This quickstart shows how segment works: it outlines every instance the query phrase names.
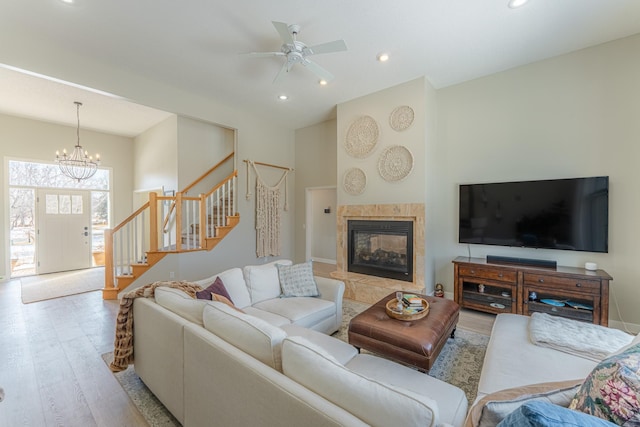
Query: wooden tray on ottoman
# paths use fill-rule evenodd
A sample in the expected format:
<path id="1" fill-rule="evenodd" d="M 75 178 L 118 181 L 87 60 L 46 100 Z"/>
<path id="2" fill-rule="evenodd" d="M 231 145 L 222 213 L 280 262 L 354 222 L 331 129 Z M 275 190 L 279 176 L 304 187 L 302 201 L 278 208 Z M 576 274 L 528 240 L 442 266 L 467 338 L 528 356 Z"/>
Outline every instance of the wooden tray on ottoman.
<path id="1" fill-rule="evenodd" d="M 421 301 L 423 309 L 422 311 L 415 313 L 400 313 L 394 310 L 397 305 L 397 300 L 391 300 L 386 303 L 386 311 L 389 316 L 395 319 L 403 321 L 410 321 L 420 319 L 426 316 L 429 312 L 429 304 L 426 300 L 421 298 Z"/>

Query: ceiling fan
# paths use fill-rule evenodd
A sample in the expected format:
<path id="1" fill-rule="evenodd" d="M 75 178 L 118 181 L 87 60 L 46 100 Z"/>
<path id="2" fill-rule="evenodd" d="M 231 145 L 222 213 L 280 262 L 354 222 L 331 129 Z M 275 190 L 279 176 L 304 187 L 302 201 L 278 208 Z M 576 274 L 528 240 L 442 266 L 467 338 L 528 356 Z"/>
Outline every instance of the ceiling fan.
<path id="1" fill-rule="evenodd" d="M 308 47 L 306 44 L 297 40 L 297 36 L 300 30 L 300 26 L 296 24 L 289 25 L 285 23 L 272 21 L 272 23 L 279 34 L 283 42 L 280 51 L 268 52 L 254 52 L 247 54 L 256 57 L 285 56 L 286 60 L 273 82 L 278 82 L 284 75 L 290 71 L 295 64 L 301 64 L 313 72 L 321 79 L 327 82 L 331 81 L 334 77 L 330 72 L 308 59 L 309 56 L 343 51 L 348 50 L 344 40 L 337 40 Z"/>

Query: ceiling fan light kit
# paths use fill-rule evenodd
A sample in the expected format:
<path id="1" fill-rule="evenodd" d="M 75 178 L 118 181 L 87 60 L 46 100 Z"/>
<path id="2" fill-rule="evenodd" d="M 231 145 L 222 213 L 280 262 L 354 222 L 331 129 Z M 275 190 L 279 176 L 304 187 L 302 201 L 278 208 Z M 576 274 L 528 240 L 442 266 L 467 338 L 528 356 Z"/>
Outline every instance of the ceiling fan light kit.
<path id="1" fill-rule="evenodd" d="M 255 57 L 261 57 L 284 56 L 286 59 L 277 75 L 274 78 L 273 83 L 280 81 L 286 73 L 290 72 L 294 65 L 299 64 L 313 72 L 320 80 L 326 83 L 330 82 L 334 77 L 331 73 L 316 63 L 307 58 L 314 55 L 338 52 L 347 50 L 344 40 L 337 40 L 312 46 L 308 46 L 304 43 L 297 40 L 297 36 L 300 30 L 300 26 L 296 24 L 287 25 L 286 23 L 271 21 L 283 42 L 279 51 L 267 52 L 253 52 L 248 54 Z"/>

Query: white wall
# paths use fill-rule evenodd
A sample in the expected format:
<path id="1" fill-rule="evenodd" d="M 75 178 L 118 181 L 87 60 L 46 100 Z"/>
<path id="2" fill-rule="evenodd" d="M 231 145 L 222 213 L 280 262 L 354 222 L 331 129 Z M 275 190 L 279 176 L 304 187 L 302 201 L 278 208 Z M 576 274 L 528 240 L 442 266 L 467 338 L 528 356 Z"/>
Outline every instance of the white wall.
<path id="1" fill-rule="evenodd" d="M 0 114 L 0 154 L 3 158 L 2 169 L 9 159 L 29 160 L 53 163 L 55 158 L 55 151 L 64 149 L 71 150 L 76 142 L 76 128 Z M 85 149 L 93 153 L 100 153 L 102 161 L 101 167 L 112 168 L 113 219 L 116 224 L 126 218 L 132 212 L 133 170 L 133 140 L 129 138 L 81 129 L 81 143 Z M 0 276 L 7 278 L 10 272 L 9 261 L 9 237 L 7 233 L 9 226 L 9 207 L 7 203 L 8 175 L 5 169 L 0 178 L 0 188 L 4 208 L 0 214 L 1 223 L 0 232 L 0 260 Z"/>
<path id="2" fill-rule="evenodd" d="M 305 262 L 306 234 L 306 207 L 305 192 L 307 188 L 326 187 L 336 186 L 337 151 L 336 147 L 337 141 L 336 120 L 330 120 L 295 131 L 295 198 L 296 202 L 295 211 L 295 262 Z M 335 226 L 331 233 L 335 241 Z"/>
<path id="3" fill-rule="evenodd" d="M 335 188 L 327 189 L 319 188 L 307 191 L 306 195 L 310 198 L 308 205 L 310 209 L 310 215 L 312 224 L 313 240 L 310 249 L 310 258 L 317 259 L 336 262 L 337 241 L 336 236 L 336 216 L 337 200 Z M 325 213 L 325 209 L 329 209 L 329 213 Z M 309 223 L 306 228 L 309 228 Z"/>
<path id="4" fill-rule="evenodd" d="M 184 117 L 178 117 L 178 189 L 183 189 L 197 179 L 234 150 L 234 130 L 225 128 L 211 123 Z M 233 172 L 234 163 L 229 161 L 205 179 L 202 184 L 189 191 L 189 196 L 196 196 L 201 192 L 208 191 L 216 184 Z"/>
<path id="5" fill-rule="evenodd" d="M 178 191 L 178 169 L 177 128 L 178 120 L 177 116 L 173 115 L 147 130 L 135 138 L 134 147 L 134 185 L 136 190 L 143 190 L 161 188 Z"/>
<path id="6" fill-rule="evenodd" d="M 338 205 L 344 205 L 387 203 L 425 203 L 425 161 L 426 145 L 425 127 L 426 123 L 425 86 L 425 78 L 420 78 L 403 84 L 340 104 L 337 110 L 337 130 L 338 134 L 337 157 Z M 379 130 L 378 142 L 369 156 L 363 159 L 354 158 L 345 152 L 344 143 L 349 127 L 357 119 L 365 115 L 373 118 L 377 122 Z M 412 172 L 401 182 L 387 182 L 378 173 L 378 158 L 385 148 L 395 145 L 405 146 L 413 155 L 414 165 Z M 362 168 L 367 178 L 367 184 L 363 193 L 356 196 L 346 193 L 342 185 L 345 172 L 352 167 Z M 414 111 L 414 121 L 411 127 L 401 132 L 397 132 L 390 127 L 389 116 L 395 108 L 404 105 L 410 106 Z"/>
<path id="7" fill-rule="evenodd" d="M 438 225 L 438 232 L 432 235 L 439 250 L 435 254 L 436 279 L 443 283 L 448 292 L 452 292 L 453 270 L 451 260 L 457 256 L 467 256 L 467 246 L 457 244 L 457 184 L 470 183 L 608 175 L 610 179 L 609 253 L 605 254 L 474 245 L 470 247 L 472 257 L 484 257 L 488 254 L 556 260 L 560 265 L 582 267 L 587 260 L 595 262 L 612 276 L 610 318 L 620 321 L 615 304 L 617 300 L 623 321 L 640 324 L 640 299 L 638 251 L 640 199 L 638 195 L 640 146 L 640 78 L 640 35 L 638 35 L 439 90 L 437 94 L 439 107 L 437 161 L 433 166 L 435 175 L 439 177 L 439 185 L 429 190 L 427 205 L 438 206 L 430 219 Z"/>

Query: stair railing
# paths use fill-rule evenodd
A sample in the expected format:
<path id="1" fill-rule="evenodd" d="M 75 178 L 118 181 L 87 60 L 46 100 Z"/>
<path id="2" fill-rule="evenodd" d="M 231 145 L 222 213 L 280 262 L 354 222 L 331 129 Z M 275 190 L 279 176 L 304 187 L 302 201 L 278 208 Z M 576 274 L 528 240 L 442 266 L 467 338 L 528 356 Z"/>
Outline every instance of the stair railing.
<path id="1" fill-rule="evenodd" d="M 205 194 L 196 197 L 186 196 L 187 192 L 223 164 L 233 157 L 235 153 L 231 153 L 185 188 L 174 196 L 160 196 L 155 193 L 149 193 L 149 201 L 114 228 L 105 230 L 105 287 L 103 291 L 103 298 L 116 298 L 119 290 L 117 282 L 118 276 L 133 276 L 133 264 L 147 264 L 147 254 L 155 252 L 182 252 L 207 249 L 206 239 L 216 237 L 216 227 L 227 225 L 227 216 L 237 215 L 237 169 Z"/>

